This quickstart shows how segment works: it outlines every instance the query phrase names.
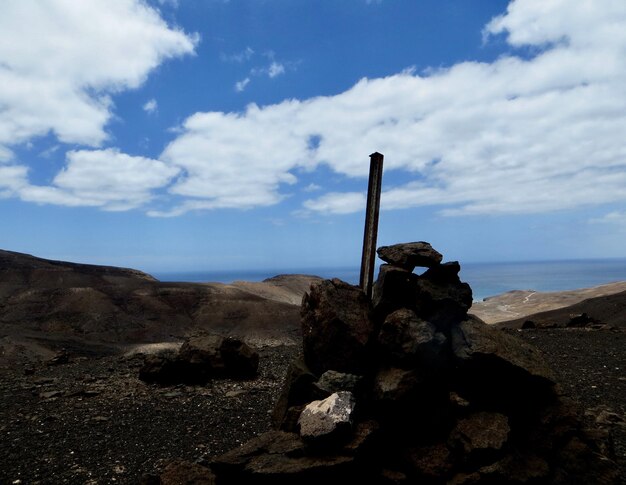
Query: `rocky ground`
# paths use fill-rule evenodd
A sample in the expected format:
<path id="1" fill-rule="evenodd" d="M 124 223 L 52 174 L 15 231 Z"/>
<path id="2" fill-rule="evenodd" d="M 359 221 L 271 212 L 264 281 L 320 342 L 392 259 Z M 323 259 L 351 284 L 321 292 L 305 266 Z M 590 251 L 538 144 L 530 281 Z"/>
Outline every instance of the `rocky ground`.
<path id="1" fill-rule="evenodd" d="M 157 472 L 175 457 L 202 463 L 270 429 L 270 414 L 281 389 L 288 363 L 300 352 L 300 346 L 284 344 L 299 341 L 299 298 L 316 278 L 308 276 L 282 276 L 263 283 L 243 283 L 229 285 L 162 284 L 137 271 L 53 262 L 0 250 L 0 459 L 0 484 L 80 484 L 137 483 L 143 474 Z M 544 310 L 537 323 L 556 318 L 568 322 L 574 307 L 576 316 L 583 311 L 596 320 L 610 322 L 614 330 L 585 328 L 504 329 L 538 346 L 556 373 L 563 390 L 578 402 L 589 424 L 612 432 L 614 450 L 626 478 L 626 350 L 625 298 L 610 296 L 624 290 L 621 286 L 584 290 L 574 295 L 508 294 L 471 310 L 488 321 L 497 321 L 503 312 L 512 318 Z M 188 327 L 191 333 L 209 329 L 243 336 L 260 351 L 259 377 L 249 381 L 215 380 L 206 385 L 162 387 L 146 384 L 137 378 L 145 354 L 174 348 L 188 333 L 179 331 Z M 68 350 L 69 358 L 46 362 L 62 346 Z M 61 321 L 73 323 L 69 327 L 52 325 Z M 123 346 L 137 341 L 131 353 Z M 120 323 L 111 331 L 109 320 Z M 158 329 L 147 336 L 144 329 Z M 178 331 L 171 336 L 172 324 Z"/>
<path id="2" fill-rule="evenodd" d="M 297 351 L 296 346 L 260 347 L 259 378 L 249 381 L 216 380 L 204 386 L 187 386 L 161 387 L 145 384 L 136 377 L 143 360 L 142 354 L 122 357 L 70 358 L 70 362 L 53 365 L 40 365 L 12 370 L 4 369 L 0 374 L 0 484 L 69 483 L 74 484 L 137 483 L 142 474 L 157 471 L 172 457 L 201 462 L 212 455 L 223 453 L 269 428 L 270 412 L 279 392 L 287 365 Z"/>
<path id="3" fill-rule="evenodd" d="M 171 459 L 181 458 L 202 463 L 269 429 L 269 414 L 278 395 L 287 364 L 300 351 L 297 346 L 260 347 L 260 370 L 258 379 L 247 381 L 216 380 L 205 386 L 160 387 L 145 384 L 136 377 L 143 358 L 141 354 L 119 357 L 75 358 L 66 363 L 3 370 L 0 375 L 0 483 L 69 483 L 74 484 L 137 483 L 141 475 L 159 470 Z M 582 329 L 548 329 L 540 330 L 510 331 L 540 348 L 557 374 L 564 391 L 578 401 L 589 422 L 612 428 L 615 451 L 626 474 L 626 388 L 625 363 L 626 332 Z"/>

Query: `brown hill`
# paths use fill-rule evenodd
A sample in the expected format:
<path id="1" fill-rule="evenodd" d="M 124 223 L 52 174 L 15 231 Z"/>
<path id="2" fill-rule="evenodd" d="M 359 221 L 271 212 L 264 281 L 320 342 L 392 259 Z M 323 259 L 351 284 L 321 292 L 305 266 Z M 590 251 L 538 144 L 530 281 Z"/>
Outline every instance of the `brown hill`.
<path id="1" fill-rule="evenodd" d="M 495 323 L 521 319 L 529 315 L 571 306 L 588 299 L 611 295 L 626 291 L 626 281 L 620 281 L 589 288 L 552 292 L 541 292 L 529 290 L 519 290 L 511 291 L 473 303 L 470 313 L 474 314 L 487 323 Z"/>
<path id="2" fill-rule="evenodd" d="M 48 357 L 62 347 L 77 353 L 98 354 L 115 352 L 137 344 L 179 341 L 186 335 L 206 330 L 228 335 L 246 336 L 247 340 L 288 340 L 299 333 L 299 305 L 303 293 L 317 277 L 301 275 L 282 275 L 261 283 L 205 284 L 160 282 L 148 274 L 136 270 L 47 260 L 23 254 L 0 250 L 0 362 L 32 357 Z"/>
<path id="3" fill-rule="evenodd" d="M 587 299 L 567 307 L 536 313 L 512 320 L 498 323 L 497 325 L 503 328 L 521 328 L 524 324 L 538 328 L 557 327 L 580 327 L 594 325 L 603 325 L 614 327 L 626 328 L 626 291 L 614 294 L 605 295 Z"/>

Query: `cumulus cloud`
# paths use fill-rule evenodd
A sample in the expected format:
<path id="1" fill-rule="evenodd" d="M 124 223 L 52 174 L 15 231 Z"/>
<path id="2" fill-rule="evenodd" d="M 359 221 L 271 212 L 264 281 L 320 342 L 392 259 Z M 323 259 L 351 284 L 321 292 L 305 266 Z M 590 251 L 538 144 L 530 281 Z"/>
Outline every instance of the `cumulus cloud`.
<path id="1" fill-rule="evenodd" d="M 4 0 L 0 17 L 0 136 L 1 150 L 51 132 L 62 142 L 98 146 L 108 137 L 104 127 L 111 117 L 112 102 L 109 94 L 139 86 L 150 72 L 165 59 L 193 52 L 197 39 L 181 31 L 169 28 L 156 11 L 140 0 L 120 0 L 106 3 L 98 0 L 43 0 L 35 2 L 19 0 Z"/>
<path id="2" fill-rule="evenodd" d="M 185 170 L 170 190 L 191 200 L 173 210 L 180 213 L 193 208 L 243 207 L 274 204 L 283 199 L 283 184 L 293 184 L 298 170 L 312 170 L 323 164 L 342 175 L 365 178 L 369 167 L 367 155 L 375 150 L 385 154 L 385 171 L 401 170 L 407 181 L 384 187 L 383 208 L 389 209 L 433 205 L 448 215 L 546 212 L 587 205 L 626 201 L 626 145 L 622 142 L 626 127 L 626 4 L 621 0 L 589 0 L 571 1 L 514 0 L 504 14 L 492 20 L 484 29 L 487 42 L 494 36 L 505 36 L 511 53 L 490 63 L 467 62 L 421 74 L 407 71 L 381 79 L 363 79 L 345 93 L 301 101 L 291 100 L 263 107 L 251 105 L 242 113 L 197 113 L 184 122 L 181 135 L 166 148 L 162 159 Z M 305 202 L 305 210 L 327 213 L 344 213 L 362 209 L 364 195 L 331 193 Z"/>
<path id="3" fill-rule="evenodd" d="M 24 167 L 4 167 L 15 170 L 7 188 L 23 200 L 31 202 L 72 206 L 92 206 L 114 211 L 131 209 L 142 206 L 153 198 L 153 190 L 162 187 L 178 174 L 179 169 L 169 166 L 162 162 L 138 156 L 130 156 L 112 148 L 103 150 L 80 150 L 67 152 L 67 166 L 56 175 L 50 186 L 39 186 L 28 184 Z"/>

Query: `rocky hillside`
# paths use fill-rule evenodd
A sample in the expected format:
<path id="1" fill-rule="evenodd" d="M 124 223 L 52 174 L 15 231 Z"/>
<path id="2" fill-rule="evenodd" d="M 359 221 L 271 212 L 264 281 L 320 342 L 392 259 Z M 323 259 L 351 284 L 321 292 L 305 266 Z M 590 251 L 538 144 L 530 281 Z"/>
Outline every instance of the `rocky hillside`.
<path id="1" fill-rule="evenodd" d="M 74 353 L 87 355 L 113 353 L 137 344 L 177 341 L 198 331 L 208 330 L 226 335 L 245 335 L 248 340 L 290 340 L 299 333 L 299 306 L 303 294 L 317 277 L 301 275 L 278 276 L 261 283 L 204 284 L 160 282 L 151 276 L 137 270 L 45 260 L 28 255 L 0 250 L 0 363 L 39 357 L 48 358 L 62 348 Z"/>

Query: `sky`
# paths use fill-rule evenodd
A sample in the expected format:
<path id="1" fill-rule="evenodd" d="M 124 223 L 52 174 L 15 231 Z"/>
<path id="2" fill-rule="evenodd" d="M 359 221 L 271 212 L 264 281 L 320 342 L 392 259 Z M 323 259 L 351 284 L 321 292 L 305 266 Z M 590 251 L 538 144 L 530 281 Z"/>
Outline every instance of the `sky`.
<path id="1" fill-rule="evenodd" d="M 378 245 L 427 240 L 447 259 L 465 262 L 516 261 L 626 257 L 626 2 L 619 0 L 156 0 L 3 0 L 0 7 L 0 248 L 55 259 L 138 268 L 149 272 L 351 267 L 360 263 L 370 153 L 381 152 L 385 157 Z"/>

